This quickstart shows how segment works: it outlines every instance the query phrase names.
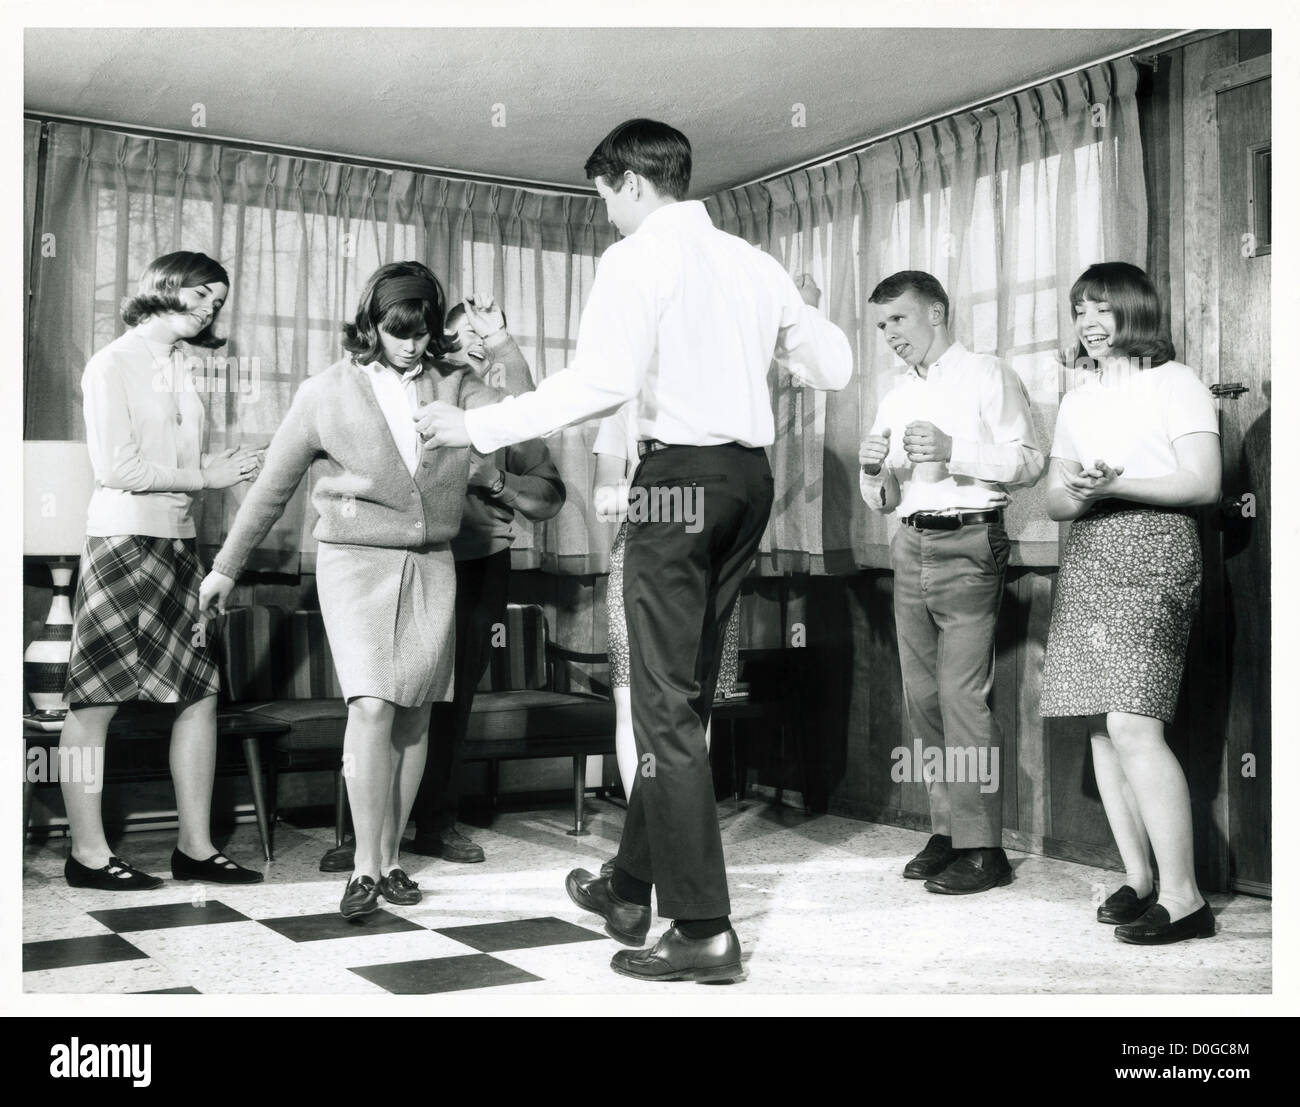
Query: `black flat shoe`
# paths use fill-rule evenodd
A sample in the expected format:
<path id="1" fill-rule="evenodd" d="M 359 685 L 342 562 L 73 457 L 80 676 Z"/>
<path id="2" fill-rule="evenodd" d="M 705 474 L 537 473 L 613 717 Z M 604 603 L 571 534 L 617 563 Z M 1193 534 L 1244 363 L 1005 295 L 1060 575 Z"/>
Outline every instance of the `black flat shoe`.
<path id="1" fill-rule="evenodd" d="M 355 879 L 349 883 L 340 904 L 340 913 L 345 919 L 374 912 L 378 907 L 378 901 L 380 893 L 379 887 L 375 880 L 367 875 Z"/>
<path id="2" fill-rule="evenodd" d="M 377 885 L 380 895 L 390 904 L 406 906 L 417 904 L 421 901 L 422 895 L 418 885 L 400 868 L 394 868 L 385 876 L 380 878 Z"/>
<path id="3" fill-rule="evenodd" d="M 154 889 L 163 886 L 163 880 L 134 868 L 117 857 L 110 857 L 108 865 L 98 869 L 93 869 L 80 864 L 70 854 L 65 863 L 65 880 L 70 887 L 120 891 L 138 891 Z"/>
<path id="4" fill-rule="evenodd" d="M 605 919 L 605 930 L 611 937 L 625 945 L 639 946 L 644 940 L 650 926 L 650 908 L 624 901 L 614 893 L 608 877 L 594 876 L 582 868 L 570 872 L 566 879 L 566 892 L 576 905 Z"/>
<path id="5" fill-rule="evenodd" d="M 937 894 L 956 895 L 974 894 L 1012 883 L 1013 873 L 1004 851 L 1000 848 L 975 848 L 962 851 L 961 855 L 939 874 L 926 882 L 924 886 L 926 890 Z"/>
<path id="6" fill-rule="evenodd" d="M 323 872 L 350 872 L 354 868 L 355 848 L 355 842 L 350 840 L 340 845 L 327 850 L 320 861 L 319 870 Z"/>
<path id="7" fill-rule="evenodd" d="M 928 879 L 939 874 L 961 855 L 960 851 L 953 849 L 951 837 L 947 835 L 933 834 L 923 850 L 905 865 L 902 876 L 907 879 Z"/>
<path id="8" fill-rule="evenodd" d="M 178 881 L 195 881 L 231 885 L 250 884 L 262 882 L 265 876 L 262 872 L 242 867 L 219 851 L 203 861 L 194 860 L 176 848 L 171 857 L 171 868 L 174 879 Z"/>
<path id="9" fill-rule="evenodd" d="M 1130 944 L 1149 945 L 1170 944 L 1194 938 L 1208 938 L 1214 936 L 1216 927 L 1213 913 L 1208 903 L 1203 903 L 1200 910 L 1171 923 L 1167 909 L 1157 903 L 1152 905 L 1137 921 L 1115 927 L 1115 938 Z"/>
<path id="10" fill-rule="evenodd" d="M 721 934 L 706 939 L 692 939 L 685 936 L 675 926 L 668 929 L 653 948 L 636 951 L 618 951 L 612 958 L 611 967 L 615 972 L 638 979 L 659 981 L 730 982 L 743 976 L 740 944 L 734 930 L 730 928 Z"/>
<path id="11" fill-rule="evenodd" d="M 1147 896 L 1139 898 L 1131 886 L 1123 885 L 1098 907 L 1096 917 L 1098 922 L 1114 925 L 1131 923 L 1137 921 L 1156 902 L 1157 894 L 1154 888 Z"/>

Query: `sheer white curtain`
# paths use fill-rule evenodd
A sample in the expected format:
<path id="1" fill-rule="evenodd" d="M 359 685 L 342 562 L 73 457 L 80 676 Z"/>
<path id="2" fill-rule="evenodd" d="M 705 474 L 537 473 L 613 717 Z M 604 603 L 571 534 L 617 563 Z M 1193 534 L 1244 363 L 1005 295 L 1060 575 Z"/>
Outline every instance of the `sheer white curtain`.
<path id="1" fill-rule="evenodd" d="M 890 523 L 867 511 L 857 490 L 857 446 L 900 366 L 873 328 L 867 298 L 879 280 L 900 269 L 921 269 L 936 275 L 950 295 L 954 336 L 974 351 L 996 353 L 1017 369 L 1029 391 L 1044 445 L 1049 445 L 1060 393 L 1059 349 L 1073 338 L 1066 295 L 1081 269 L 1098 260 L 1122 260 L 1145 265 L 1147 208 L 1137 113 L 1135 63 L 1127 59 L 1094 67 L 1007 98 L 988 107 L 912 130 L 814 170 L 723 193 L 708 202 L 716 222 L 777 255 L 792 273 L 809 270 L 823 290 L 823 308 L 856 344 L 856 374 L 848 390 L 829 395 L 775 388 L 779 438 L 773 453 L 778 503 L 764 543 L 765 568 L 777 571 L 847 571 L 856 566 L 887 566 Z M 1017 492 L 1008 520 L 1016 562 L 1049 566 L 1057 560 L 1057 526 L 1044 516 L 1037 488 Z"/>

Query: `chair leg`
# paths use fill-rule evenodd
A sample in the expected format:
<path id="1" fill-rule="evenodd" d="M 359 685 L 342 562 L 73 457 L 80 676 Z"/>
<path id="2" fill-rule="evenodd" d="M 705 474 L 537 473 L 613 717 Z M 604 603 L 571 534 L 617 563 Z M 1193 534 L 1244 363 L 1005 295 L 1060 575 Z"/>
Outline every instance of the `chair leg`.
<path id="1" fill-rule="evenodd" d="M 336 848 L 343 845 L 345 834 L 345 825 L 348 813 L 348 809 L 345 782 L 343 777 L 342 766 L 335 770 L 335 828 Z"/>
<path id="2" fill-rule="evenodd" d="M 803 741 L 803 730 L 796 722 L 793 727 L 795 754 L 799 767 L 799 776 L 804 814 L 809 817 L 812 813 L 809 799 L 808 784 L 808 774 Z"/>
<path id="3" fill-rule="evenodd" d="M 567 832 L 570 836 L 584 836 L 589 833 L 584 826 L 584 805 L 585 797 L 586 755 L 575 755 L 573 759 L 574 819 L 574 829 Z"/>
<path id="4" fill-rule="evenodd" d="M 244 736 L 241 741 L 246 767 L 254 804 L 256 821 L 266 862 L 272 861 L 272 850 L 267 813 L 267 807 L 260 762 L 260 742 L 255 736 Z"/>
<path id="5" fill-rule="evenodd" d="M 30 822 L 31 805 L 36 785 L 33 781 L 24 780 L 23 803 L 23 845 L 25 849 L 27 838 L 27 833 Z"/>

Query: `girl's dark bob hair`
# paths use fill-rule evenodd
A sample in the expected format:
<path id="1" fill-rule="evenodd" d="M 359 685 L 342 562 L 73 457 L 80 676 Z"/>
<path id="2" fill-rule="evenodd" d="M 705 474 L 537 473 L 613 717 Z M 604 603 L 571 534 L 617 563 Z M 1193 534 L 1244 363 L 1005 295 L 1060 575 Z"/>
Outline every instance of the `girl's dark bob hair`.
<path id="1" fill-rule="evenodd" d="M 1161 331 L 1159 299 L 1153 283 L 1141 268 L 1125 262 L 1103 262 L 1090 265 L 1074 283 L 1070 291 L 1072 314 L 1082 301 L 1105 302 L 1110 306 L 1115 323 L 1115 333 L 1111 343 L 1111 352 L 1128 358 L 1139 367 L 1155 367 L 1173 360 L 1175 355 L 1173 344 Z M 1085 368 L 1092 361 L 1077 342 L 1066 355 L 1066 365 Z"/>
<path id="2" fill-rule="evenodd" d="M 425 265 L 412 261 L 386 263 L 374 272 L 363 289 L 355 321 L 344 324 L 343 346 L 358 364 L 367 364 L 377 359 L 382 351 L 379 327 L 398 339 L 426 333 L 431 337 L 424 357 L 427 363 L 460 348 L 456 335 L 445 334 L 446 300 L 441 284 Z M 417 277 L 429 283 L 433 298 L 398 300 L 379 310 L 380 292 L 385 283 L 396 277 Z"/>
<path id="3" fill-rule="evenodd" d="M 230 287 L 230 277 L 221 264 L 204 254 L 190 251 L 177 251 L 159 257 L 152 261 L 141 276 L 137 295 L 122 299 L 121 314 L 127 326 L 134 326 L 148 318 L 161 314 L 186 312 L 187 308 L 177 294 L 180 289 L 220 283 Z M 226 338 L 217 336 L 214 331 L 219 313 L 218 307 L 208 325 L 194 337 L 186 340 L 189 345 L 214 349 L 226 343 Z"/>

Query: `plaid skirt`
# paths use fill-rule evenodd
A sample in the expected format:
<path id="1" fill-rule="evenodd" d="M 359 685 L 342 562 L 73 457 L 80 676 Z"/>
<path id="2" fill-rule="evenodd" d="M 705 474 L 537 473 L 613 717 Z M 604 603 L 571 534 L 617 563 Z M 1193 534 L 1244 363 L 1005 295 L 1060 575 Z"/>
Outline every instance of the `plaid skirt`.
<path id="1" fill-rule="evenodd" d="M 194 539 L 174 539 L 144 536 L 88 537 L 80 564 L 80 574 L 74 602 L 67 698 L 71 705 L 106 705 L 138 700 L 162 703 L 197 701 L 220 690 L 218 670 L 197 603 L 203 572 Z"/>

